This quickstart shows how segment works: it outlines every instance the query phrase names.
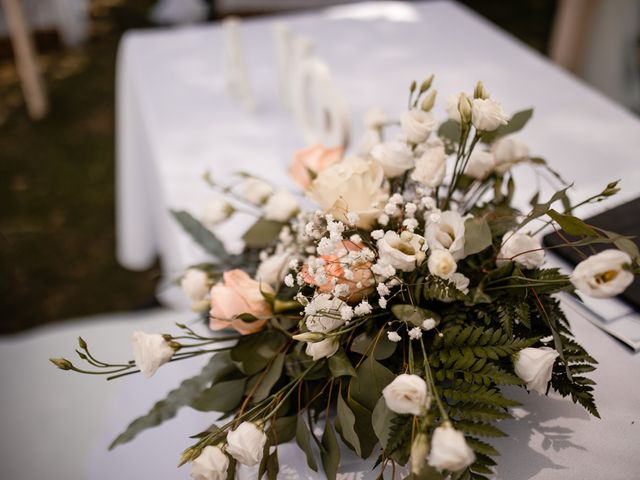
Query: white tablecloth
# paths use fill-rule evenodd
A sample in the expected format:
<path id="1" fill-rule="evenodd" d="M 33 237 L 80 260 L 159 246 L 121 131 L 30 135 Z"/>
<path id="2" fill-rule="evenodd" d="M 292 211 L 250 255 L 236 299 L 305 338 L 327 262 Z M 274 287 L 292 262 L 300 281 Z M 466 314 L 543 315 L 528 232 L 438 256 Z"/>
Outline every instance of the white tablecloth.
<path id="1" fill-rule="evenodd" d="M 278 94 L 275 49 L 271 30 L 275 19 L 286 20 L 293 31 L 311 37 L 319 54 L 332 68 L 336 82 L 349 103 L 356 140 L 360 137 L 362 113 L 372 106 L 380 106 L 397 119 L 405 106 L 409 82 L 434 72 L 440 99 L 436 112 L 443 115 L 444 95 L 472 89 L 477 79 L 482 79 L 494 98 L 501 100 L 507 113 L 535 106 L 534 117 L 520 136 L 532 147 L 532 154 L 547 158 L 560 173 L 576 184 L 574 198 L 583 198 L 602 189 L 609 180 L 622 178 L 623 194 L 617 197 L 617 203 L 640 195 L 640 166 L 636 158 L 640 148 L 640 123 L 634 116 L 553 65 L 533 51 L 457 4 L 446 2 L 416 4 L 383 2 L 330 8 L 323 13 L 263 18 L 244 22 L 241 26 L 258 107 L 252 115 L 226 94 L 223 72 L 222 30 L 218 25 L 169 30 L 137 31 L 127 34 L 120 47 L 118 72 L 117 141 L 118 258 L 121 264 L 132 269 L 146 269 L 159 254 L 166 280 L 171 280 L 189 265 L 205 258 L 204 252 L 180 231 L 167 209 L 187 209 L 199 216 L 205 199 L 213 193 L 199 177 L 210 168 L 215 178 L 226 180 L 231 172 L 242 169 L 256 172 L 281 184 L 288 182 L 283 172 L 295 149 L 305 146 L 290 114 L 282 108 Z M 526 203 L 537 184 L 528 168 L 523 168 L 519 188 L 520 202 Z M 226 239 L 238 238 L 242 232 L 233 224 L 219 233 Z M 164 299 L 169 305 L 180 305 L 181 295 L 172 295 L 170 288 Z"/>

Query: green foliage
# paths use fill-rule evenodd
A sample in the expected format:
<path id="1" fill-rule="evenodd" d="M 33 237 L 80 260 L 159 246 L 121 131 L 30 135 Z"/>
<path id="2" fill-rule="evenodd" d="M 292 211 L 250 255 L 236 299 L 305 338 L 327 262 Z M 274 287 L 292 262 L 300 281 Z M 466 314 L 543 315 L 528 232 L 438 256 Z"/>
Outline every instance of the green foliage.
<path id="1" fill-rule="evenodd" d="M 314 454 L 312 449 L 310 440 L 311 438 L 311 433 L 302 416 L 302 414 L 298 414 L 297 418 L 296 433 L 296 442 L 297 444 L 305 454 L 308 466 L 314 471 L 318 469 Z"/>
<path id="2" fill-rule="evenodd" d="M 268 246 L 276 239 L 284 224 L 280 222 L 259 218 L 245 233 L 242 238 L 246 246 L 252 248 L 264 248 Z"/>
<path id="3" fill-rule="evenodd" d="M 321 457 L 324 470 L 328 480 L 336 480 L 337 471 L 340 461 L 340 451 L 334 430 L 329 419 L 327 419 L 325 423 L 325 427 L 321 442 Z"/>
<path id="4" fill-rule="evenodd" d="M 233 258 L 226 250 L 223 243 L 208 229 L 205 227 L 196 219 L 186 211 L 178 211 L 172 210 L 171 213 L 177 221 L 182 227 L 192 238 L 196 242 L 206 251 L 224 263 L 228 262 Z"/>
<path id="5" fill-rule="evenodd" d="M 492 233 L 486 218 L 482 217 L 478 218 L 474 217 L 475 218 L 470 218 L 465 221 L 465 232 L 464 236 L 465 240 L 464 247 L 464 255 L 467 256 L 480 252 L 492 245 Z"/>
<path id="6" fill-rule="evenodd" d="M 465 294 L 458 290 L 454 284 L 443 278 L 433 275 L 428 275 L 422 284 L 422 295 L 425 300 L 452 301 L 465 299 Z"/>
<path id="7" fill-rule="evenodd" d="M 503 125 L 491 132 L 487 132 L 482 136 L 481 141 L 488 144 L 494 142 L 497 138 L 514 133 L 523 129 L 533 115 L 533 109 L 527 109 L 516 113 L 511 117 L 506 125 Z"/>

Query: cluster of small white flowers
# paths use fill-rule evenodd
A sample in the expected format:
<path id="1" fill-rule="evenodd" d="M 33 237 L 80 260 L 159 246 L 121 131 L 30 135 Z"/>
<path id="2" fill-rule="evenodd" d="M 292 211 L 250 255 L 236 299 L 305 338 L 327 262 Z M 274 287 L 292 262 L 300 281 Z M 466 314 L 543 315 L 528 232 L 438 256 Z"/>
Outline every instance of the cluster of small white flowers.
<path id="1" fill-rule="evenodd" d="M 354 309 L 354 313 L 356 316 L 360 316 L 369 314 L 372 312 L 372 308 L 370 304 L 369 304 L 367 300 L 362 300 Z"/>
<path id="2" fill-rule="evenodd" d="M 405 205 L 405 216 L 409 218 L 413 218 L 418 208 L 416 204 L 412 202 L 407 202 Z"/>
<path id="3" fill-rule="evenodd" d="M 339 297 L 343 297 L 348 295 L 349 294 L 350 286 L 345 283 L 341 283 L 343 284 L 336 284 L 333 289 L 332 292 L 334 296 Z"/>
<path id="4" fill-rule="evenodd" d="M 354 310 L 351 306 L 347 305 L 345 305 L 340 308 L 339 312 L 342 319 L 347 323 L 352 319 L 354 315 L 355 315 Z"/>
<path id="5" fill-rule="evenodd" d="M 284 282 L 287 287 L 293 287 L 294 285 L 294 279 L 292 274 L 290 273 L 286 275 L 284 279 Z"/>
<path id="6" fill-rule="evenodd" d="M 390 331 L 386 333 L 389 340 L 396 343 L 402 340 L 402 337 L 395 331 Z"/>
<path id="7" fill-rule="evenodd" d="M 358 213 L 354 212 L 348 212 L 346 215 L 349 225 L 353 225 L 357 224 L 360 219 L 360 217 Z"/>
<path id="8" fill-rule="evenodd" d="M 409 337 L 413 340 L 418 340 L 422 338 L 422 329 L 419 327 L 414 327 L 408 331 Z"/>
<path id="9" fill-rule="evenodd" d="M 339 221 L 327 220 L 327 229 L 329 233 L 331 240 L 335 242 L 341 241 L 343 238 L 343 234 L 345 230 L 345 227 L 343 223 Z"/>

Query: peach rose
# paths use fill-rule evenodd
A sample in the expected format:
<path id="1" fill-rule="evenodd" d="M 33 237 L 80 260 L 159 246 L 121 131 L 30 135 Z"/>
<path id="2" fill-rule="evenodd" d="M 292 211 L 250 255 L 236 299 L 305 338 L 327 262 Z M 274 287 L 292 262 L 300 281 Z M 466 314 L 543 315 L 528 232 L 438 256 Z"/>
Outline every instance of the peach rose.
<path id="1" fill-rule="evenodd" d="M 289 171 L 294 180 L 305 190 L 309 188 L 314 176 L 321 172 L 330 166 L 342 160 L 343 148 L 341 147 L 328 148 L 318 144 L 295 152 L 293 157 L 293 161 L 289 168 Z"/>
<path id="2" fill-rule="evenodd" d="M 342 242 L 343 249 L 335 254 L 321 256 L 325 263 L 322 268 L 328 281 L 322 285 L 318 285 L 313 277 L 308 272 L 308 265 L 304 264 L 302 268 L 302 273 L 305 283 L 316 287 L 318 292 L 323 293 L 329 293 L 333 290 L 335 285 L 346 285 L 350 288 L 347 293 L 339 296 L 341 299 L 350 302 L 357 302 L 373 291 L 374 285 L 373 275 L 371 271 L 372 262 L 364 261 L 360 261 L 351 265 L 349 269 L 353 274 L 352 278 L 348 279 L 345 276 L 345 272 L 344 263 L 349 252 L 362 250 L 365 246 L 346 240 Z M 337 279 L 337 284 L 331 283 L 333 278 Z"/>
<path id="3" fill-rule="evenodd" d="M 257 332 L 263 328 L 272 312 L 271 306 L 263 297 L 261 291 L 273 294 L 274 290 L 267 284 L 260 284 L 240 269 L 236 269 L 223 273 L 223 282 L 219 282 L 212 287 L 211 293 L 210 326 L 214 331 L 230 327 L 244 335 Z M 242 314 L 250 314 L 258 318 L 252 322 L 248 322 L 236 317 Z"/>

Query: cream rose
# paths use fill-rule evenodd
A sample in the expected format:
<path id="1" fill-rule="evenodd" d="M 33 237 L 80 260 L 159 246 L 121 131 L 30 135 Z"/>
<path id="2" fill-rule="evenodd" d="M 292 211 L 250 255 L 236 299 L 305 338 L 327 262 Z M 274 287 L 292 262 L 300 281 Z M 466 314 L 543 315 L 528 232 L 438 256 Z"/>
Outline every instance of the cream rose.
<path id="1" fill-rule="evenodd" d="M 180 283 L 182 290 L 192 303 L 191 307 L 195 311 L 204 311 L 208 306 L 208 302 L 206 298 L 209 292 L 210 285 L 207 273 L 202 270 L 195 268 L 188 268 L 180 281 Z"/>
<path id="2" fill-rule="evenodd" d="M 490 152 L 479 150 L 474 150 L 469 158 L 469 161 L 464 172 L 467 175 L 478 180 L 482 180 L 487 177 L 487 175 L 493 171 L 495 167 L 494 155 Z"/>
<path id="3" fill-rule="evenodd" d="M 429 399 L 426 382 L 421 377 L 411 374 L 402 374 L 398 376 L 389 384 L 382 391 L 387 407 L 394 412 L 400 414 L 422 415 L 428 409 L 429 403 Z"/>
<path id="4" fill-rule="evenodd" d="M 456 261 L 464 257 L 465 230 L 464 219 L 458 212 L 452 211 L 446 211 L 439 214 L 439 220 L 428 223 L 425 234 L 426 240 L 430 249 L 434 250 L 441 249 L 448 250 Z"/>
<path id="5" fill-rule="evenodd" d="M 348 223 L 347 212 L 353 212 L 359 215 L 357 226 L 361 228 L 369 228 L 381 213 L 381 207 L 389 195 L 383 190 L 384 177 L 384 171 L 378 163 L 372 160 L 366 160 L 356 157 L 351 157 L 321 172 L 313 182 L 308 192 L 309 198 L 318 203 L 325 212 L 332 213 L 336 218 Z"/>
<path id="6" fill-rule="evenodd" d="M 204 225 L 211 228 L 227 219 L 235 210 L 233 206 L 224 200 L 216 199 L 212 199 L 207 202 L 204 207 L 202 216 L 201 218 Z"/>
<path id="7" fill-rule="evenodd" d="M 223 273 L 223 280 L 212 287 L 211 291 L 210 328 L 217 330 L 231 327 L 243 335 L 257 332 L 263 328 L 272 312 L 270 304 L 264 298 L 261 291 L 272 294 L 276 293 L 271 286 L 254 280 L 241 270 L 236 269 Z M 250 314 L 258 319 L 249 323 L 237 317 L 242 314 Z"/>
<path id="8" fill-rule="evenodd" d="M 363 117 L 363 122 L 366 128 L 371 129 L 379 129 L 383 128 L 388 121 L 387 115 L 385 114 L 383 110 L 377 107 L 373 107 L 366 111 Z"/>
<path id="9" fill-rule="evenodd" d="M 175 353 L 175 349 L 168 343 L 162 335 L 158 334 L 150 334 L 140 331 L 135 331 L 132 336 L 132 344 L 135 362 L 136 365 L 145 378 L 149 378 L 154 375 L 158 368 L 169 361 Z"/>
<path id="10" fill-rule="evenodd" d="M 407 232 L 400 235 L 393 231 L 387 231 L 382 238 L 377 241 L 379 257 L 382 262 L 393 267 L 398 270 L 409 272 L 414 270 L 423 261 L 425 256 L 424 251 L 427 246 L 424 238 L 419 235 Z"/>
<path id="11" fill-rule="evenodd" d="M 227 434 L 227 452 L 240 463 L 247 466 L 253 466 L 260 463 L 267 438 L 264 432 L 253 423 L 247 422 L 243 422 L 235 430 L 231 431 Z"/>
<path id="12" fill-rule="evenodd" d="M 446 169 L 446 154 L 443 145 L 438 145 L 427 149 L 416 161 L 414 170 L 411 175 L 411 179 L 432 188 L 439 186 L 442 182 L 444 178 Z"/>
<path id="13" fill-rule="evenodd" d="M 431 449 L 428 459 L 428 464 L 441 471 L 446 470 L 454 472 L 461 470 L 472 464 L 475 460 L 475 455 L 473 451 L 468 445 L 463 434 L 449 425 L 446 424 L 435 429 L 432 436 Z"/>
<path id="14" fill-rule="evenodd" d="M 238 190 L 238 196 L 255 205 L 263 205 L 273 193 L 273 189 L 270 184 L 260 179 L 252 177 L 250 177 L 243 180 L 240 184 Z"/>
<path id="15" fill-rule="evenodd" d="M 525 161 L 529 158 L 529 149 L 527 145 L 511 136 L 505 136 L 495 141 L 492 146 L 492 152 L 494 156 L 495 167 L 495 171 L 503 175 L 507 171 L 514 165 L 520 162 Z"/>
<path id="16" fill-rule="evenodd" d="M 363 134 L 359 142 L 356 150 L 359 155 L 366 157 L 371 154 L 372 149 L 382 141 L 380 131 L 372 129 L 367 129 Z"/>
<path id="17" fill-rule="evenodd" d="M 449 251 L 442 249 L 438 249 L 436 250 L 432 250 L 427 263 L 430 274 L 446 279 L 448 279 L 457 271 L 457 263 Z"/>
<path id="18" fill-rule="evenodd" d="M 479 131 L 491 131 L 495 130 L 502 125 L 506 125 L 509 118 L 503 110 L 499 103 L 491 99 L 482 99 L 478 98 L 472 100 L 472 122 L 475 128 Z"/>
<path id="19" fill-rule="evenodd" d="M 309 356 L 315 361 L 317 361 L 323 358 L 328 358 L 334 355 L 337 351 L 339 347 L 339 341 L 337 337 L 333 338 L 327 338 L 318 342 L 308 342 L 306 346 L 305 353 Z"/>
<path id="20" fill-rule="evenodd" d="M 262 261 L 258 267 L 256 274 L 256 278 L 259 282 L 263 282 L 270 285 L 275 288 L 282 282 L 289 269 L 288 266 L 291 256 L 288 252 L 282 252 L 284 253 L 275 254 Z"/>
<path id="21" fill-rule="evenodd" d="M 572 283 L 578 291 L 589 296 L 599 298 L 607 298 L 615 296 L 623 292 L 633 281 L 634 277 L 633 273 L 626 269 L 632 264 L 632 259 L 628 254 L 619 250 L 609 249 L 591 256 L 578 264 L 570 278 Z"/>
<path id="22" fill-rule="evenodd" d="M 546 391 L 548 382 L 550 381 L 555 360 L 560 355 L 557 351 L 548 347 L 535 348 L 529 347 L 519 351 L 516 355 L 514 365 L 515 372 L 526 384 L 528 389 L 543 395 Z"/>
<path id="23" fill-rule="evenodd" d="M 264 207 L 265 215 L 265 219 L 281 222 L 286 222 L 299 211 L 299 204 L 297 198 L 290 192 L 286 190 L 279 190 L 269 197 Z"/>
<path id="24" fill-rule="evenodd" d="M 296 151 L 293 157 L 293 161 L 289 168 L 289 171 L 294 180 L 305 190 L 309 188 L 314 177 L 319 173 L 342 159 L 343 151 L 342 147 L 327 148 L 321 145 L 316 145 Z"/>
<path id="25" fill-rule="evenodd" d="M 340 309 L 348 305 L 338 298 L 326 293 L 322 293 L 315 296 L 309 304 L 305 308 L 305 325 L 310 332 L 326 333 L 334 330 L 342 326 L 345 322 L 340 313 Z"/>
<path id="26" fill-rule="evenodd" d="M 545 260 L 545 253 L 539 240 L 526 234 L 509 232 L 504 235 L 504 240 L 496 261 L 497 266 L 501 266 L 513 260 L 516 263 L 526 269 L 532 269 L 537 268 L 543 265 Z"/>
<path id="27" fill-rule="evenodd" d="M 464 95 L 469 99 L 469 103 L 471 100 L 467 94 L 461 92 L 457 94 L 451 94 L 446 97 L 446 105 L 445 109 L 447 114 L 450 119 L 455 121 L 461 124 L 461 117 L 458 105 L 459 105 L 460 97 Z"/>
<path id="28" fill-rule="evenodd" d="M 394 178 L 403 174 L 414 166 L 414 160 L 412 152 L 408 145 L 403 142 L 395 141 L 391 142 L 381 143 L 373 147 L 370 154 L 372 158 L 378 162 L 382 167 L 387 178 Z"/>
<path id="29" fill-rule="evenodd" d="M 209 445 L 204 448 L 201 453 L 192 463 L 190 475 L 194 480 L 226 480 L 229 463 L 228 458 L 219 447 Z"/>
<path id="30" fill-rule="evenodd" d="M 431 112 L 425 112 L 420 109 L 413 109 L 403 113 L 401 116 L 401 127 L 407 138 L 410 143 L 417 144 L 425 142 L 436 125 L 436 122 Z"/>

